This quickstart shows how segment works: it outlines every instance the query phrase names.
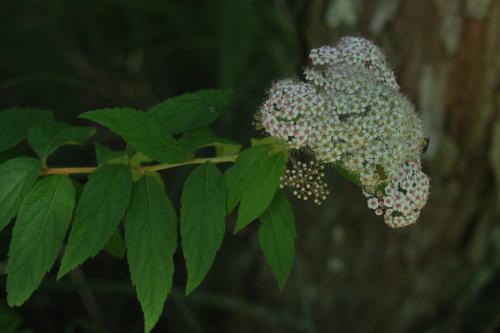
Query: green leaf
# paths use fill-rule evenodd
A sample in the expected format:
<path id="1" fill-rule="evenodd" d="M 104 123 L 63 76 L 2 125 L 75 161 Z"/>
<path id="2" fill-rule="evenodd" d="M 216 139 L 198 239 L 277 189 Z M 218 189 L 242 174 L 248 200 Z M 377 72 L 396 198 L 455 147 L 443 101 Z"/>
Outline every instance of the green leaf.
<path id="1" fill-rule="evenodd" d="M 29 130 L 28 135 L 28 142 L 38 156 L 44 161 L 54 152 L 59 148 L 65 145 L 83 145 L 91 136 L 95 134 L 95 129 L 91 127 L 74 127 L 65 123 L 49 121 L 44 121 L 33 125 Z"/>
<path id="2" fill-rule="evenodd" d="M 295 253 L 295 243 L 296 233 L 294 221 L 294 216 L 292 208 L 285 195 L 279 190 L 274 197 L 270 205 L 260 217 L 262 222 L 259 231 L 260 244 L 267 261 L 271 267 L 277 281 L 280 289 L 284 288 L 293 264 Z"/>
<path id="3" fill-rule="evenodd" d="M 140 152 L 135 152 L 130 158 L 130 165 L 134 167 L 138 167 L 142 165 L 144 163 L 148 163 L 153 161 L 147 156 Z"/>
<path id="4" fill-rule="evenodd" d="M 2 152 L 0 152 L 0 164 L 2 164 L 7 161 L 11 159 L 22 157 L 26 156 L 26 152 L 24 151 L 20 145 L 18 145 L 14 147 Z"/>
<path id="5" fill-rule="evenodd" d="M 215 145 L 216 149 L 216 156 L 219 157 L 233 155 L 238 154 L 241 150 L 242 145 L 238 143 L 220 143 Z"/>
<path id="6" fill-rule="evenodd" d="M 0 152 L 10 149 L 25 139 L 29 129 L 32 124 L 52 118 L 52 115 L 50 111 L 27 108 L 10 108 L 0 113 Z"/>
<path id="7" fill-rule="evenodd" d="M 0 166 L 0 230 L 2 230 L 14 217 L 17 213 L 22 201 L 31 188 L 37 177 L 41 167 L 41 163 L 37 160 L 31 158 L 23 157 L 10 160 L 1 165 Z"/>
<path id="8" fill-rule="evenodd" d="M 235 207 L 238 201 L 241 201 L 235 231 L 237 232 L 254 220 L 260 216 L 271 202 L 274 195 L 279 186 L 280 178 L 284 173 L 286 167 L 287 159 L 286 151 L 275 150 L 273 145 L 258 145 L 243 152 L 232 167 L 227 170 L 225 177 L 228 194 L 227 208 L 229 212 Z"/>
<path id="9" fill-rule="evenodd" d="M 163 310 L 164 303 L 171 288 L 174 269 L 173 256 L 177 246 L 176 213 L 167 195 L 156 179 L 147 175 L 140 178 L 134 185 L 132 197 L 125 224 L 125 237 L 129 267 L 132 281 L 136 288 L 137 295 L 143 311 L 145 320 L 145 331 L 149 333 L 158 320 Z"/>
<path id="10" fill-rule="evenodd" d="M 218 137 L 213 133 L 211 129 L 207 128 L 199 129 L 184 133 L 180 141 L 182 145 L 194 151 L 201 148 L 214 146 L 215 147 L 222 144 L 232 145 L 236 145 L 241 146 L 240 144 L 232 140 L 222 138 Z"/>
<path id="11" fill-rule="evenodd" d="M 232 167 L 228 168 L 224 175 L 227 188 L 227 196 L 226 207 L 227 213 L 230 213 L 237 205 L 241 198 L 252 169 L 256 167 L 260 160 L 265 157 L 269 150 L 269 146 L 256 146 L 258 147 L 253 147 L 242 152 Z"/>
<path id="12" fill-rule="evenodd" d="M 57 277 L 59 279 L 64 275 L 98 253 L 106 245 L 117 229 L 120 222 L 124 215 L 130 200 L 132 185 L 131 173 L 128 167 L 119 165 L 105 165 L 90 175 L 89 180 L 85 185 L 76 211 L 75 219 L 70 233 L 68 242 Z"/>
<path id="13" fill-rule="evenodd" d="M 201 90 L 197 92 L 184 94 L 176 97 L 170 98 L 149 109 L 148 112 L 157 121 L 171 134 L 180 133 L 208 126 L 216 120 L 227 106 L 233 94 L 231 90 L 210 90 Z"/>
<path id="14" fill-rule="evenodd" d="M 110 129 L 114 132 L 119 135 L 134 149 L 144 153 L 149 157 L 161 163 L 175 163 L 182 162 L 188 159 L 192 156 L 191 152 L 183 147 L 169 135 L 167 131 L 161 127 L 151 116 L 146 113 L 128 108 L 115 108 L 113 109 L 103 109 L 87 112 L 80 115 L 80 117 L 94 121 Z"/>
<path id="15" fill-rule="evenodd" d="M 270 204 L 280 184 L 280 179 L 283 175 L 285 171 L 287 162 L 287 155 L 283 152 L 280 152 L 268 155 L 259 162 L 254 169 L 250 170 L 250 177 L 246 182 L 246 186 L 242 195 L 235 230 L 236 233 L 261 215 Z"/>
<path id="16" fill-rule="evenodd" d="M 26 197 L 21 206 L 19 214 L 14 227 L 9 252 L 9 259 L 6 270 L 7 276 L 7 300 L 10 306 L 19 306 L 24 303 L 39 286 L 44 276 L 52 267 L 57 257 L 71 220 L 75 203 L 75 190 L 68 176 L 59 175 L 42 178 Z"/>
<path id="17" fill-rule="evenodd" d="M 106 164 L 116 164 L 127 165 L 129 161 L 127 151 L 115 151 L 110 148 L 103 145 L 97 142 L 95 142 L 96 159 L 99 166 Z"/>
<path id="18" fill-rule="evenodd" d="M 184 184 L 181 201 L 181 232 L 183 252 L 185 257 L 188 275 L 186 294 L 188 294 L 199 285 L 212 265 L 216 254 L 222 243 L 225 231 L 225 186 L 223 174 L 212 164 L 207 162 L 194 169 Z"/>
<path id="19" fill-rule="evenodd" d="M 339 172 L 339 174 L 347 180 L 356 185 L 361 186 L 362 186 L 360 175 L 352 172 L 344 167 L 341 163 L 335 163 L 334 165 L 335 169 Z"/>
<path id="20" fill-rule="evenodd" d="M 124 239 L 119 228 L 118 228 L 106 245 L 104 249 L 108 254 L 114 257 L 119 259 L 123 259 L 125 256 L 126 252 L 126 248 Z"/>

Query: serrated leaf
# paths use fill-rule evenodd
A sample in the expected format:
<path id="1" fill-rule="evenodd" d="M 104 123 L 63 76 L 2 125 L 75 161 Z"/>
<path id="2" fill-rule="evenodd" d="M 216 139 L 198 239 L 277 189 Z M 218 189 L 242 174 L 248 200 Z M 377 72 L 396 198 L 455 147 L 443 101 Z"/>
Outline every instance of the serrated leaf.
<path id="1" fill-rule="evenodd" d="M 176 97 L 170 98 L 156 105 L 147 111 L 156 120 L 171 134 L 180 133 L 208 126 L 216 120 L 227 106 L 232 96 L 232 90 L 218 90 L 209 89 L 205 90 L 201 90 L 197 92 L 184 94 Z"/>
<path id="2" fill-rule="evenodd" d="M 254 169 L 259 162 L 269 151 L 270 147 L 268 146 L 257 146 L 243 151 L 235 162 L 233 166 L 227 169 L 224 175 L 227 188 L 226 210 L 228 214 L 233 210 L 241 199 L 243 193 L 246 186 L 246 182 L 249 180 L 252 169 Z"/>
<path id="3" fill-rule="evenodd" d="M 274 197 L 270 205 L 260 217 L 262 223 L 259 230 L 260 245 L 265 255 L 267 261 L 271 267 L 277 281 L 281 290 L 285 285 L 292 267 L 295 255 L 295 242 L 296 234 L 293 210 L 285 195 L 279 190 Z"/>
<path id="4" fill-rule="evenodd" d="M 279 186 L 280 178 L 284 173 L 286 167 L 287 157 L 286 151 L 276 150 L 274 145 L 257 145 L 242 152 L 233 166 L 228 169 L 225 174 L 225 178 L 227 189 L 227 212 L 231 212 L 240 200 L 241 201 L 235 232 L 240 230 L 262 214 L 267 207 L 271 202 L 274 195 Z"/>
<path id="5" fill-rule="evenodd" d="M 95 129 L 91 127 L 80 127 L 72 126 L 66 123 L 49 121 L 43 121 L 33 125 L 29 130 L 28 135 L 28 142 L 38 156 L 44 161 L 54 152 L 61 147 L 65 145 L 82 145 L 95 133 Z"/>
<path id="6" fill-rule="evenodd" d="M 68 242 L 57 277 L 58 279 L 102 250 L 117 229 L 120 222 L 124 215 L 130 200 L 132 185 L 132 176 L 128 167 L 119 165 L 105 165 L 90 175 L 89 180 L 84 187 L 77 208 L 73 225 L 69 237 Z"/>
<path id="7" fill-rule="evenodd" d="M 104 249 L 108 254 L 114 257 L 119 259 L 123 259 L 125 257 L 126 251 L 125 241 L 119 228 L 118 228 L 110 239 L 106 245 Z"/>
<path id="8" fill-rule="evenodd" d="M 239 145 L 239 143 L 228 139 L 220 138 L 209 128 L 203 128 L 184 133 L 180 141 L 182 145 L 188 148 L 193 151 L 201 148 L 215 146 L 223 144 L 234 145 Z"/>
<path id="9" fill-rule="evenodd" d="M 249 172 L 249 178 L 246 182 L 246 186 L 242 195 L 237 219 L 236 223 L 235 232 L 237 232 L 246 226 L 251 222 L 257 218 L 264 212 L 271 202 L 280 184 L 280 179 L 285 172 L 287 160 L 287 156 L 283 151 L 278 153 L 268 154 L 256 164 L 258 165 Z"/>
<path id="10" fill-rule="evenodd" d="M 190 158 L 192 154 L 190 151 L 184 148 L 170 136 L 168 132 L 157 123 L 151 116 L 146 113 L 128 108 L 115 108 L 113 109 L 103 109 L 87 112 L 80 115 L 80 117 L 94 121 L 110 129 L 114 132 L 122 137 L 132 148 L 145 154 L 149 157 L 161 163 L 175 163 L 182 162 Z"/>
<path id="11" fill-rule="evenodd" d="M 41 166 L 40 161 L 30 158 L 22 157 L 20 158 L 12 159 L 0 165 L 0 230 L 2 230 L 14 217 L 17 213 L 22 201 L 31 188 L 37 177 Z"/>
<path id="12" fill-rule="evenodd" d="M 97 142 L 95 142 L 96 160 L 99 166 L 106 164 L 116 164 L 127 165 L 129 161 L 127 151 L 116 151 L 112 149 Z"/>
<path id="13" fill-rule="evenodd" d="M 184 184 L 181 201 L 181 219 L 180 223 L 183 252 L 185 258 L 188 275 L 186 294 L 188 294 L 198 286 L 204 278 L 212 265 L 216 254 L 222 243 L 225 231 L 225 186 L 223 174 L 212 164 L 207 162 L 194 169 Z"/>
<path id="14" fill-rule="evenodd" d="M 50 111 L 28 108 L 10 108 L 1 112 L 0 113 L 0 152 L 10 149 L 25 139 L 31 125 L 40 121 L 45 121 L 52 118 L 52 115 Z"/>
<path id="15" fill-rule="evenodd" d="M 21 206 L 19 214 L 14 227 L 9 252 L 9 259 L 6 270 L 7 276 L 7 300 L 10 306 L 19 306 L 25 302 L 38 287 L 46 273 L 51 269 L 57 257 L 71 220 L 75 203 L 75 190 L 68 176 L 58 175 L 45 178 L 38 182 L 26 197 Z"/>
<path id="16" fill-rule="evenodd" d="M 145 332 L 150 332 L 158 320 L 163 310 L 164 304 L 172 286 L 172 281 L 174 269 L 173 256 L 177 245 L 176 214 L 168 197 L 163 189 L 154 178 L 147 175 L 142 177 L 135 183 L 131 201 L 125 224 L 125 238 L 127 249 L 127 255 L 132 282 L 135 286 L 138 298 L 144 314 L 145 322 Z"/>

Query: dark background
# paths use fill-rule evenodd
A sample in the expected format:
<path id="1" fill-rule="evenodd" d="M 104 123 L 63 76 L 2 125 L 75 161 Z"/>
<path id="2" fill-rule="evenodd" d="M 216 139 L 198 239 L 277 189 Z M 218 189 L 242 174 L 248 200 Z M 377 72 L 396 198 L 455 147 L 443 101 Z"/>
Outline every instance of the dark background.
<path id="1" fill-rule="evenodd" d="M 252 116 L 273 80 L 299 75 L 307 60 L 308 49 L 330 43 L 345 35 L 360 35 L 374 40 L 387 54 L 404 92 L 415 102 L 431 141 L 423 166 L 432 179 L 432 195 L 417 225 L 401 230 L 390 230 L 367 207 L 360 190 L 332 173 L 328 177 L 332 195 L 319 209 L 312 203 L 294 202 L 298 231 L 296 263 L 286 288 L 280 293 L 258 247 L 256 224 L 234 237 L 228 233 L 210 275 L 192 295 L 184 297 L 185 270 L 178 252 L 174 288 L 155 332 L 496 332 L 500 330 L 500 201 L 497 190 L 500 184 L 500 4 L 497 0 L 273 0 L 166 1 L 156 0 L 97 0 L 75 1 L 53 0 L 0 0 L 0 109 L 12 106 L 31 106 L 54 110 L 61 120 L 79 123 L 75 115 L 95 108 L 113 106 L 145 108 L 171 96 L 204 88 L 233 88 L 236 94 L 231 108 L 215 125 L 217 134 L 245 142 L 257 134 L 251 124 Z M 21 309 L 9 310 L 4 306 L 5 278 L 3 274 L 11 227 L 0 233 L 0 309 L 8 322 L 23 321 L 22 327 L 38 332 L 142 332 L 142 314 L 129 279 L 126 263 L 103 252 L 57 284 L 54 271 Z M 93 146 L 63 148 L 48 161 L 52 165 L 94 165 Z M 179 187 L 188 169 L 174 176 L 166 172 L 165 180 L 174 201 L 178 200 Z M 119 148 L 122 143 L 101 128 L 98 140 Z"/>

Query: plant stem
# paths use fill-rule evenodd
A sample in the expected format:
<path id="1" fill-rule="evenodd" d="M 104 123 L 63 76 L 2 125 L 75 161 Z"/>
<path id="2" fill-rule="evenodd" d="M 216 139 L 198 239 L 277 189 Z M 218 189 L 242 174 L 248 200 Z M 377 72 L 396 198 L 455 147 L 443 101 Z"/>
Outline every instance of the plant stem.
<path id="1" fill-rule="evenodd" d="M 185 162 L 170 164 L 169 163 L 152 165 L 144 166 L 133 168 L 133 171 L 139 173 L 158 171 L 179 167 L 188 165 L 201 164 L 207 162 L 216 163 L 214 164 L 221 163 L 234 162 L 237 158 L 239 154 L 233 154 L 235 155 L 230 155 L 218 157 L 200 158 L 195 158 L 191 160 Z M 99 167 L 69 167 L 67 168 L 63 167 L 61 168 L 47 168 L 43 169 L 40 173 L 41 176 L 50 175 L 58 175 L 62 174 L 66 175 L 73 174 L 88 174 L 93 172 Z"/>

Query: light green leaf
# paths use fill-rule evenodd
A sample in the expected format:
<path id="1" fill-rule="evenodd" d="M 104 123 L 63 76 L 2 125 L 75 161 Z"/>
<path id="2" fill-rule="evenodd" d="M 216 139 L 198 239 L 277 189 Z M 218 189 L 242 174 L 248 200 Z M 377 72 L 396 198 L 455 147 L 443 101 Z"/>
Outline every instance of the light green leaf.
<path id="1" fill-rule="evenodd" d="M 137 295 L 143 311 L 145 320 L 145 332 L 150 332 L 158 320 L 163 310 L 164 304 L 172 286 L 172 281 L 174 269 L 173 256 L 177 246 L 176 213 L 167 195 L 156 179 L 147 175 L 142 177 L 135 183 L 131 201 L 125 224 L 125 238 L 127 249 L 127 255 L 132 281 L 136 288 Z"/>
<path id="2" fill-rule="evenodd" d="M 80 117 L 94 121 L 102 125 L 107 127 L 120 136 L 134 149 L 144 153 L 149 157 L 161 163 L 175 163 L 182 162 L 188 159 L 192 156 L 191 152 L 183 147 L 169 135 L 167 131 L 158 124 L 149 114 L 128 108 L 116 108 L 112 109 L 103 109 L 87 112 L 80 115 Z"/>
<path id="3" fill-rule="evenodd" d="M 10 160 L 1 165 L 0 166 L 0 230 L 2 230 L 14 217 L 17 213 L 22 201 L 31 188 L 37 177 L 42 164 L 37 160 L 31 158 L 23 157 Z"/>
<path id="4" fill-rule="evenodd" d="M 194 169 L 184 184 L 181 201 L 181 232 L 183 252 L 185 257 L 188 275 L 186 294 L 188 294 L 199 285 L 212 265 L 216 254 L 222 243 L 225 231 L 225 186 L 223 174 L 212 164 L 207 162 Z"/>
<path id="5" fill-rule="evenodd" d="M 116 164 L 127 165 L 129 161 L 127 151 L 116 151 L 112 149 L 97 142 L 95 142 L 96 159 L 99 166 L 106 164 Z"/>
<path id="6" fill-rule="evenodd" d="M 238 154 L 241 150 L 242 145 L 238 143 L 219 143 L 215 145 L 216 149 L 216 156 L 219 157 L 233 155 Z"/>
<path id="7" fill-rule="evenodd" d="M 7 300 L 10 306 L 19 306 L 24 303 L 39 286 L 45 274 L 52 268 L 68 229 L 72 216 L 75 203 L 75 190 L 68 176 L 58 175 L 45 178 L 38 182 L 26 197 L 21 206 L 19 214 L 14 227 L 9 252 L 9 259 L 6 270 L 7 276 Z"/>
<path id="8" fill-rule="evenodd" d="M 10 149 L 25 139 L 31 125 L 40 121 L 45 121 L 52 118 L 52 115 L 50 111 L 27 108 L 10 108 L 1 112 L 0 113 L 0 152 Z"/>
<path id="9" fill-rule="evenodd" d="M 144 163 L 148 163 L 153 161 L 147 156 L 140 152 L 135 152 L 130 158 L 130 165 L 134 167 L 138 167 L 142 165 Z"/>
<path id="10" fill-rule="evenodd" d="M 279 190 L 274 197 L 270 205 L 260 217 L 262 223 L 259 230 L 260 245 L 265 255 L 267 261 L 271 267 L 277 281 L 280 289 L 284 288 L 293 264 L 295 253 L 295 244 L 296 232 L 295 228 L 293 210 L 285 195 Z"/>
<path id="11" fill-rule="evenodd" d="M 57 277 L 58 279 L 102 250 L 115 232 L 129 204 L 132 186 L 131 172 L 128 167 L 119 165 L 105 165 L 90 175 L 89 180 L 85 185 L 76 211 L 75 219 L 70 233 L 68 242 Z"/>
<path id="12" fill-rule="evenodd" d="M 82 145 L 95 133 L 95 129 L 91 127 L 74 127 L 65 123 L 49 121 L 44 121 L 33 125 L 29 130 L 28 135 L 28 142 L 38 156 L 44 161 L 54 152 L 59 148 L 65 145 Z"/>
<path id="13" fill-rule="evenodd" d="M 123 259 L 125 257 L 126 251 L 125 241 L 119 228 L 118 228 L 106 245 L 104 249 L 108 254 L 114 257 L 119 259 Z"/>
<path id="14" fill-rule="evenodd" d="M 200 91 L 193 93 L 189 93 L 168 99 L 149 109 L 148 112 L 157 121 L 171 134 L 180 133 L 208 126 L 218 118 L 227 106 L 233 94 L 231 90 L 215 90 L 209 89 Z"/>

